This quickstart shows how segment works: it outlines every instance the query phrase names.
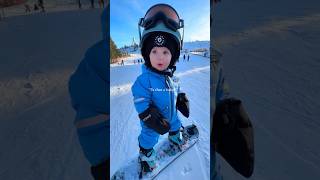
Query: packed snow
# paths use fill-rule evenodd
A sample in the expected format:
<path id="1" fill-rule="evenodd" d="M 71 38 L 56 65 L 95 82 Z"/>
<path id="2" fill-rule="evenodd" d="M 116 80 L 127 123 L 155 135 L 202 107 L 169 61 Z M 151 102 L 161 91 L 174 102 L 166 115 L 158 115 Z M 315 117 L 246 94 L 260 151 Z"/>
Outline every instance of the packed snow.
<path id="1" fill-rule="evenodd" d="M 86 49 L 102 38 L 100 26 L 100 17 L 101 9 L 84 9 L 80 11 L 64 11 L 52 13 L 36 14 L 25 16 L 8 17 L 0 22 L 0 118 L 0 179 L 17 180 L 21 179 L 30 180 L 40 179 L 53 180 L 67 180 L 72 179 L 85 180 L 92 179 L 90 172 L 90 166 L 83 154 L 73 123 L 75 113 L 71 107 L 67 86 L 67 82 L 69 77 L 84 56 Z"/>
<path id="2" fill-rule="evenodd" d="M 181 90 L 187 94 L 190 102 L 190 116 L 187 120 L 183 115 L 179 114 L 184 126 L 193 123 L 197 125 L 199 129 L 200 139 L 198 143 L 178 159 L 168 168 L 161 173 L 157 178 L 162 179 L 209 179 L 210 153 L 210 132 L 210 117 L 209 110 L 210 104 L 209 100 L 210 92 L 210 62 L 209 58 L 197 55 L 190 54 L 190 61 L 183 60 L 183 53 L 181 53 L 180 59 L 177 65 L 177 70 L 174 75 L 180 80 Z M 141 67 L 142 63 L 138 64 L 137 59 L 143 58 L 138 54 L 131 54 L 129 58 L 124 58 L 124 65 L 112 64 L 110 71 L 110 82 L 111 126 L 110 145 L 111 165 L 111 175 L 119 168 L 127 164 L 132 159 L 138 157 L 139 148 L 137 139 L 141 129 L 139 119 L 133 103 L 133 97 L 131 91 L 131 87 L 136 78 L 141 74 Z M 199 43 L 195 42 L 189 45 L 189 50 L 199 47 Z M 167 134 L 161 136 L 159 141 L 167 138 Z M 209 41 L 204 48 L 209 49 Z"/>
<path id="3" fill-rule="evenodd" d="M 223 54 L 221 61 L 224 65 L 224 71 L 229 84 L 232 96 L 242 99 L 253 123 L 255 136 L 255 167 L 253 175 L 250 179 L 261 180 L 277 179 L 286 180 L 315 179 L 320 178 L 320 71 L 320 6 L 319 1 L 313 0 L 308 1 L 290 0 L 275 1 L 263 0 L 226 0 L 216 5 L 214 19 L 214 34 L 215 46 L 220 49 Z M 235 172 L 225 161 L 220 158 L 221 168 L 224 179 L 245 179 Z"/>

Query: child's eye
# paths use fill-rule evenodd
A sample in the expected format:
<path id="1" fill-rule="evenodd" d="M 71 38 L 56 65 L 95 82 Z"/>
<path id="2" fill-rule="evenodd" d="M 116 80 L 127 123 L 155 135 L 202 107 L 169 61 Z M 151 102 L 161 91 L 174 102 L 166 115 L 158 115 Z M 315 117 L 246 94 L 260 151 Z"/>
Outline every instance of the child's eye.
<path id="1" fill-rule="evenodd" d="M 163 54 L 168 54 L 168 51 L 164 51 Z"/>
<path id="2" fill-rule="evenodd" d="M 152 52 L 154 55 L 157 51 L 156 50 L 152 50 Z"/>

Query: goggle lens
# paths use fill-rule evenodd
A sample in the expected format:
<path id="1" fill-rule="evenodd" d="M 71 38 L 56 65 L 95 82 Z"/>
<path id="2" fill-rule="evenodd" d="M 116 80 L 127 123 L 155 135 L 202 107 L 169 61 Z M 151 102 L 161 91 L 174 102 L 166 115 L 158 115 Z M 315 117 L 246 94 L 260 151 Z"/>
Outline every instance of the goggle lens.
<path id="1" fill-rule="evenodd" d="M 170 6 L 166 4 L 159 4 L 150 8 L 146 13 L 145 17 L 140 19 L 139 25 L 146 29 L 146 30 L 151 28 L 155 26 L 156 25 L 158 21 L 162 21 L 167 27 L 175 31 L 184 26 L 183 21 L 184 20 L 180 19 L 176 11 Z"/>
<path id="2" fill-rule="evenodd" d="M 156 5 L 150 8 L 147 12 L 144 18 L 146 20 L 153 17 L 154 16 L 159 12 L 165 13 L 163 14 L 168 18 L 172 19 L 174 21 L 178 24 L 180 19 L 176 11 L 171 7 L 167 5 L 163 4 L 158 4 L 160 5 Z"/>

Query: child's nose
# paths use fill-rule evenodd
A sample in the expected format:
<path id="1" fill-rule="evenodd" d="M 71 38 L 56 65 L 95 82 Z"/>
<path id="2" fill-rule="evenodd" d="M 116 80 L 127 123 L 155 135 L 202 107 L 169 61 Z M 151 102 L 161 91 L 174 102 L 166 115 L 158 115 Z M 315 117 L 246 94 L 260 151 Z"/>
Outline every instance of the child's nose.
<path id="1" fill-rule="evenodd" d="M 161 53 L 159 55 L 159 59 L 162 60 L 164 59 L 165 55 Z"/>

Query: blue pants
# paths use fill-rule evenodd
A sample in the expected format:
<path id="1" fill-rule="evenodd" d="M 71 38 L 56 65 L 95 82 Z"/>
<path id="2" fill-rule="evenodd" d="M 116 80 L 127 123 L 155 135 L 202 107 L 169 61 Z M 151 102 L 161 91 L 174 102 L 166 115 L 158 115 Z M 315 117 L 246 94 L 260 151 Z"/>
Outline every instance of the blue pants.
<path id="1" fill-rule="evenodd" d="M 109 154 L 109 145 L 110 141 L 109 138 L 110 122 L 108 119 L 107 123 L 101 123 L 93 126 L 82 128 L 77 130 L 79 141 L 82 148 L 86 157 L 92 166 L 95 166 L 105 161 L 110 157 Z"/>
<path id="2" fill-rule="evenodd" d="M 144 121 L 140 121 L 141 127 L 142 129 L 138 139 L 140 146 L 146 149 L 150 149 L 154 147 L 157 144 L 159 137 L 160 134 L 148 127 L 142 122 Z M 179 130 L 181 126 L 181 122 L 179 118 L 177 116 L 175 119 L 174 117 L 171 123 L 170 121 L 170 131 L 175 131 Z"/>

